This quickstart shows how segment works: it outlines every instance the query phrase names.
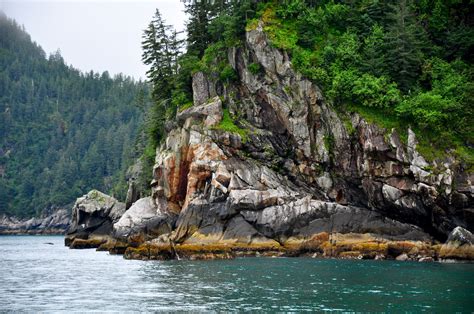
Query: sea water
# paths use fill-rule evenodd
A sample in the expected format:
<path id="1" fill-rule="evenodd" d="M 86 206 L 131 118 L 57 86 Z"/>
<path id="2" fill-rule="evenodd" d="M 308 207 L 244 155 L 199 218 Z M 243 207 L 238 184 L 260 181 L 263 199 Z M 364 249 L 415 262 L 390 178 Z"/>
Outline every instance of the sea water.
<path id="1" fill-rule="evenodd" d="M 63 238 L 59 236 L 0 236 L 0 311 L 46 312 L 57 311 L 202 311 L 241 311 L 245 310 L 262 311 L 387 311 L 474 312 L 474 264 L 451 264 L 386 261 L 333 260 L 302 258 L 240 258 L 232 260 L 192 261 L 148 261 L 126 260 L 119 256 L 93 250 L 71 250 L 63 246 Z"/>

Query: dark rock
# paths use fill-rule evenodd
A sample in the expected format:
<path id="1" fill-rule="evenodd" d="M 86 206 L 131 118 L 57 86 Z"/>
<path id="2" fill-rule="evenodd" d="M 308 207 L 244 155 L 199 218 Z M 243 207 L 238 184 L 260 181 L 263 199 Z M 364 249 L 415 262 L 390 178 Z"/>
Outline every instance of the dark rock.
<path id="1" fill-rule="evenodd" d="M 473 245 L 474 243 L 474 235 L 469 231 L 461 227 L 456 227 L 449 235 L 447 241 L 447 243 L 456 243 L 460 245 Z"/>
<path id="2" fill-rule="evenodd" d="M 125 211 L 125 204 L 119 202 L 114 198 L 100 192 L 96 190 L 92 190 L 87 194 L 82 197 L 77 199 L 72 211 L 72 221 L 65 238 L 65 244 L 69 246 L 73 243 L 75 239 L 89 240 L 103 238 L 107 238 L 112 232 L 113 225 L 121 216 Z M 80 246 L 79 244 L 75 246 Z"/>
<path id="3" fill-rule="evenodd" d="M 448 238 L 445 244 L 441 247 L 439 255 L 441 259 L 449 259 L 470 260 L 474 260 L 474 235 L 469 231 L 463 228 L 458 226 L 450 233 Z"/>
<path id="4" fill-rule="evenodd" d="M 107 241 L 104 237 L 104 239 L 85 239 L 75 238 L 71 243 L 69 247 L 71 248 L 69 249 L 86 249 L 97 248 L 99 247 Z"/>

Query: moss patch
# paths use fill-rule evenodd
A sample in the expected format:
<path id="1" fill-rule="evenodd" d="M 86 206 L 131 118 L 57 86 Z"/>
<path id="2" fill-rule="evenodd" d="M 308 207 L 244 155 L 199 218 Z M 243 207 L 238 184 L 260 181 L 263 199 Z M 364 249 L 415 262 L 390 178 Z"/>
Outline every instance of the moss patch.
<path id="1" fill-rule="evenodd" d="M 185 103 L 178 108 L 178 111 L 181 112 L 192 107 L 193 106 L 193 102 L 189 102 Z"/>
<path id="2" fill-rule="evenodd" d="M 157 260 L 166 260 L 178 258 L 182 259 L 198 260 L 221 259 L 229 259 L 238 256 L 255 256 L 261 253 L 267 253 L 270 257 L 281 254 L 281 248 L 267 243 L 257 244 L 235 243 L 230 244 L 226 243 L 214 243 L 212 244 L 179 244 L 174 246 L 168 245 L 161 245 L 143 244 L 137 247 L 128 247 L 125 252 L 124 257 L 128 259 Z"/>
<path id="3" fill-rule="evenodd" d="M 254 75 L 259 75 L 257 74 L 261 73 L 262 69 L 261 65 L 258 63 L 252 63 L 248 65 L 248 68 L 250 72 Z"/>
<path id="4" fill-rule="evenodd" d="M 105 202 L 105 199 L 101 192 L 100 192 L 96 190 L 92 190 L 89 194 L 89 196 L 90 198 L 99 202 Z"/>
<path id="5" fill-rule="evenodd" d="M 232 118 L 228 109 L 227 108 L 223 110 L 223 117 L 220 123 L 216 128 L 227 132 L 239 134 L 243 142 L 247 142 L 249 134 L 249 130 L 241 128 L 235 124 L 234 120 Z"/>
<path id="6" fill-rule="evenodd" d="M 246 27 L 246 31 L 251 31 L 257 29 L 259 20 L 255 18 L 256 19 L 250 19 L 247 23 Z"/>

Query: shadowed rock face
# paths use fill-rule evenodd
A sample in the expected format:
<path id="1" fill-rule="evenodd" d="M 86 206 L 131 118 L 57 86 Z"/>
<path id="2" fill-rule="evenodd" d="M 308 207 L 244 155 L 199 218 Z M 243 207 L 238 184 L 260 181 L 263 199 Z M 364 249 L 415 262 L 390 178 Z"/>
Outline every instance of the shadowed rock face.
<path id="1" fill-rule="evenodd" d="M 325 99 L 318 87 L 292 70 L 289 55 L 272 47 L 260 25 L 247 33 L 245 47 L 229 49 L 229 62 L 238 74 L 239 81 L 225 87 L 211 80 L 203 73 L 196 73 L 193 78 L 194 106 L 178 114 L 175 122 L 166 124 L 168 133 L 164 143 L 157 150 L 152 183 L 152 197 L 138 200 L 113 227 L 116 238 L 135 246 L 143 243 L 156 245 L 153 255 L 149 247 L 128 251 L 129 258 L 144 255 L 159 257 L 187 254 L 197 249 L 207 259 L 212 252 L 222 257 L 229 257 L 228 246 L 276 252 L 299 245 L 302 250 L 332 254 L 336 251 L 344 256 L 396 257 L 414 259 L 420 254 L 436 256 L 439 249 L 430 246 L 433 240 L 444 241 L 457 225 L 473 232 L 474 175 L 464 171 L 460 163 L 448 155 L 444 160 L 428 163 L 418 151 L 416 135 L 411 129 L 399 131 L 407 133 L 407 143 L 403 143 L 396 130 L 386 130 L 367 122 L 359 114 L 337 113 Z M 238 134 L 227 131 L 221 125 L 224 105 L 234 118 L 235 127 L 244 130 Z M 260 63 L 262 71 L 256 74 L 247 69 L 250 63 Z M 210 248 L 203 253 L 201 243 Z"/>
<path id="2" fill-rule="evenodd" d="M 164 212 L 161 211 L 161 206 L 157 206 L 151 197 L 147 197 L 139 200 L 132 205 L 113 226 L 114 231 L 113 235 L 115 238 L 125 242 L 136 243 L 140 243 L 157 237 L 161 235 L 172 231 L 176 219 L 175 215 Z"/>
<path id="3" fill-rule="evenodd" d="M 77 199 L 72 211 L 72 219 L 71 224 L 66 234 L 65 242 L 68 246 L 73 244 L 75 239 L 88 240 L 106 239 L 112 232 L 114 223 L 120 218 L 125 211 L 125 204 L 117 201 L 116 199 L 100 192 L 96 190 L 92 190 L 87 194 L 82 197 Z"/>

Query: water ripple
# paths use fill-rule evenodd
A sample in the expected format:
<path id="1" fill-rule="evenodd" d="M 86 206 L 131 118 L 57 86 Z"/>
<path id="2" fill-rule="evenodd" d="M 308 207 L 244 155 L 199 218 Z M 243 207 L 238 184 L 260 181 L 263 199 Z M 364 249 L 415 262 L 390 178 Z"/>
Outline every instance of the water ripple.
<path id="1" fill-rule="evenodd" d="M 315 311 L 401 311 L 474 312 L 473 298 L 474 264 L 402 263 L 398 262 L 321 260 L 300 258 L 253 258 L 218 261 L 128 261 L 121 257 L 91 250 L 70 250 L 64 247 L 62 237 L 18 237 L 0 237 L 0 312 L 39 312 L 90 311 L 94 312 L 179 311 L 207 312 L 212 311 L 280 311 L 288 312 Z M 47 245 L 43 243 L 51 241 L 55 245 Z"/>

